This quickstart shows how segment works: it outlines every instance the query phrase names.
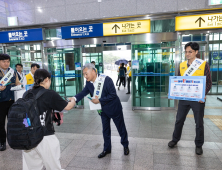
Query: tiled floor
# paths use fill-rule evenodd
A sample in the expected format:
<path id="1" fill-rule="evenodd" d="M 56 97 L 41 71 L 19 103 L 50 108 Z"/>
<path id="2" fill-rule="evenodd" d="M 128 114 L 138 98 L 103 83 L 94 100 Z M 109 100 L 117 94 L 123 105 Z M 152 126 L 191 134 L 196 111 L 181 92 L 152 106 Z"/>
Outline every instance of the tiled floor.
<path id="1" fill-rule="evenodd" d="M 204 118 L 205 128 L 205 143 L 203 147 L 204 153 L 200 156 L 196 156 L 195 151 L 194 139 L 195 137 L 195 124 L 191 110 L 183 128 L 182 139 L 174 149 L 169 149 L 167 145 L 172 136 L 175 121 L 176 111 L 132 111 L 130 105 L 131 101 L 122 103 L 126 125 L 129 135 L 130 149 L 131 153 L 127 156 L 123 156 L 123 149 L 120 143 L 120 138 L 113 121 L 111 125 L 112 129 L 112 153 L 101 159 L 97 158 L 98 154 L 103 150 L 103 144 L 102 129 L 100 116 L 94 111 L 90 111 L 87 106 L 84 110 L 73 110 L 65 114 L 64 123 L 59 127 L 55 127 L 57 137 L 59 138 L 61 147 L 61 166 L 67 170 L 105 169 L 123 170 L 138 170 L 142 169 L 147 170 L 211 170 L 222 170 L 222 131 L 210 118 L 215 115 L 222 116 L 222 102 L 216 99 L 217 96 L 208 96 L 205 111 L 206 118 Z M 18 170 L 22 169 L 22 162 L 21 151 L 16 151 L 11 149 L 7 145 L 7 150 L 3 152 L 0 152 L 0 170 Z"/>

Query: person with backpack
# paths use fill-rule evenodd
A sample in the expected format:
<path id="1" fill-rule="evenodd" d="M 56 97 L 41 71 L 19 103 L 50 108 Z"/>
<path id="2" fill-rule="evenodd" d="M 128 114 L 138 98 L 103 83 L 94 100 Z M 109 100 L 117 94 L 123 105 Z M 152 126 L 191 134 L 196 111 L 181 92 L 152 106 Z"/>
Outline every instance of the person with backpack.
<path id="1" fill-rule="evenodd" d="M 126 84 L 125 80 L 126 68 L 124 67 L 124 63 L 122 63 L 119 69 L 119 74 L 120 80 L 118 90 L 120 90 L 121 82 L 122 84 L 124 87 L 124 89 Z"/>
<path id="2" fill-rule="evenodd" d="M 8 111 L 11 106 L 14 102 L 14 91 L 11 91 L 11 88 L 17 85 L 21 85 L 20 84 L 17 73 L 13 69 L 9 67 L 10 65 L 10 56 L 7 54 L 0 54 L 0 151 L 2 151 L 6 150 L 6 133 L 5 126 L 6 116 L 8 115 Z"/>
<path id="3" fill-rule="evenodd" d="M 60 145 L 58 140 L 54 133 L 55 132 L 53 124 L 52 115 L 54 109 L 60 112 L 63 110 L 69 110 L 73 108 L 75 104 L 75 100 L 73 98 L 69 98 L 70 102 L 65 101 L 59 94 L 52 90 L 49 90 L 51 83 L 51 75 L 47 70 L 43 69 L 37 69 L 34 75 L 34 84 L 33 88 L 25 93 L 22 98 L 18 100 L 10 107 L 7 127 L 8 131 L 8 137 L 7 137 L 9 145 L 14 149 L 18 149 L 23 150 L 23 170 L 43 169 L 43 165 L 47 170 L 61 170 L 60 157 Z"/>

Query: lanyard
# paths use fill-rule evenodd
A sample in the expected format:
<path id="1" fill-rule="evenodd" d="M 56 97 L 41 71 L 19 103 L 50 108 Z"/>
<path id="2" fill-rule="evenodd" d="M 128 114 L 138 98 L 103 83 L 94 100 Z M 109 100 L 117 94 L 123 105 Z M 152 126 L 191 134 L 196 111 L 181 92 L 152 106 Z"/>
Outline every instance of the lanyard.
<path id="1" fill-rule="evenodd" d="M 7 84 L 11 79 L 13 77 L 14 71 L 11 67 L 10 69 L 0 81 L 0 86 L 6 86 Z"/>
<path id="2" fill-rule="evenodd" d="M 183 76 L 192 76 L 195 72 L 202 64 L 204 61 L 200 59 L 198 59 L 196 58 L 188 68 L 185 72 Z"/>

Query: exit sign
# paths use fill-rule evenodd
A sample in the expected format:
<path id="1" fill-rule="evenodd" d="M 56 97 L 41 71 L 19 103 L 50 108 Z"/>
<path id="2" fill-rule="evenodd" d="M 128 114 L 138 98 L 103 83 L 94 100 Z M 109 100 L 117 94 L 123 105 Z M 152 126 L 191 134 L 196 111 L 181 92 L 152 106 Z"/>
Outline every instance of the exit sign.
<path id="1" fill-rule="evenodd" d="M 209 5 L 222 5 L 222 0 L 209 0 Z"/>

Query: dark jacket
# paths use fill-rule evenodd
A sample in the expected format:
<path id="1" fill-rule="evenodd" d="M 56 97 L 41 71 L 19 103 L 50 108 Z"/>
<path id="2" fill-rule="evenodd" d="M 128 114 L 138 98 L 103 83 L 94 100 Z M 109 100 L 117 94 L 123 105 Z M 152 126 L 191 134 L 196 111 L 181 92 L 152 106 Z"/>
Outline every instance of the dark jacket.
<path id="1" fill-rule="evenodd" d="M 117 96 L 115 87 L 113 82 L 111 78 L 107 76 L 105 79 L 105 80 L 101 97 L 99 100 L 102 107 L 102 111 L 106 113 L 108 115 L 113 116 L 119 113 L 120 109 L 122 112 L 122 106 L 118 96 Z M 86 84 L 86 85 L 82 91 L 83 92 L 81 92 L 75 96 L 77 100 L 76 102 L 78 102 L 83 99 L 83 98 L 89 94 L 90 94 L 92 98 L 94 91 L 94 87 L 92 83 L 87 81 Z"/>

